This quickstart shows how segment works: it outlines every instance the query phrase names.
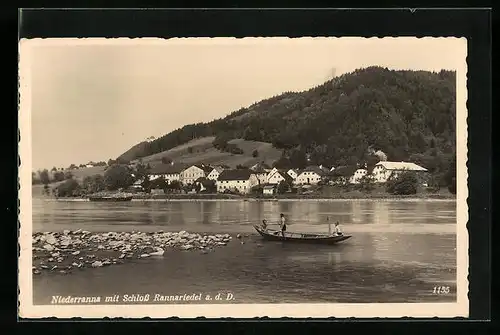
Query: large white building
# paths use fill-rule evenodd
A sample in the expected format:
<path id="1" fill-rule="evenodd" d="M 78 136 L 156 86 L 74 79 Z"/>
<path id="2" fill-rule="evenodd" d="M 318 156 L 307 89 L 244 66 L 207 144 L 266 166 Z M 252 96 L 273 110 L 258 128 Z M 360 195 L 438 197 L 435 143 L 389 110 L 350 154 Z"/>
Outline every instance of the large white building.
<path id="1" fill-rule="evenodd" d="M 419 173 L 426 172 L 428 170 L 414 163 L 406 162 L 396 162 L 382 161 L 377 163 L 374 168 L 372 172 L 372 177 L 373 175 L 375 181 L 382 183 L 386 182 L 391 176 L 396 177 L 402 172 L 409 171 L 413 171 Z"/>
<path id="2" fill-rule="evenodd" d="M 321 181 L 324 174 L 324 171 L 318 167 L 314 166 L 310 166 L 300 172 L 295 180 L 295 184 L 300 185 L 315 185 L 317 184 Z"/>
<path id="3" fill-rule="evenodd" d="M 228 190 L 232 192 L 237 192 L 242 194 L 246 194 L 250 192 L 253 187 L 259 184 L 259 181 L 256 176 L 251 170 L 247 169 L 233 169 L 229 170 L 224 170 L 219 176 L 217 183 L 217 192 L 223 193 Z"/>
<path id="4" fill-rule="evenodd" d="M 163 177 L 167 183 L 171 183 L 173 181 L 181 181 L 181 175 L 183 171 L 187 166 L 184 164 L 160 164 L 153 167 L 147 171 L 150 180 L 154 180 Z"/>
<path id="5" fill-rule="evenodd" d="M 181 180 L 183 184 L 188 185 L 193 184 L 197 179 L 205 177 L 212 172 L 213 168 L 207 165 L 200 164 L 200 165 L 194 164 L 196 165 L 192 165 L 181 172 Z"/>

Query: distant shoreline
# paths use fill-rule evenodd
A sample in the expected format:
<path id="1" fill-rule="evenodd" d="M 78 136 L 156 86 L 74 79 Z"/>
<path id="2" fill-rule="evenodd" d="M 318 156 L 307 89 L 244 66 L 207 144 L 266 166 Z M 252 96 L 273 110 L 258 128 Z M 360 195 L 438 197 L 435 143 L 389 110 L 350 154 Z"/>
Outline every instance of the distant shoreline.
<path id="1" fill-rule="evenodd" d="M 214 194 L 208 195 L 165 195 L 141 196 L 134 196 L 131 201 L 134 202 L 153 202 L 198 201 L 248 201 L 252 202 L 297 201 L 356 201 L 360 200 L 367 201 L 450 201 L 456 201 L 456 196 L 452 195 L 435 194 L 407 195 L 387 195 L 379 194 L 359 196 L 355 196 L 349 194 L 334 196 L 289 196 L 283 195 L 275 197 L 230 196 Z M 71 198 L 47 198 L 59 201 L 90 201 L 86 198 Z"/>

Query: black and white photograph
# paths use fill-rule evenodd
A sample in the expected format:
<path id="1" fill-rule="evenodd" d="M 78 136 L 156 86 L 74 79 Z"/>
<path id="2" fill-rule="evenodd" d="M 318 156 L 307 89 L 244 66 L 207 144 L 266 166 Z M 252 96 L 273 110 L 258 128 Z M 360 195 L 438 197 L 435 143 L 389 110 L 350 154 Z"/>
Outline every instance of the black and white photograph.
<path id="1" fill-rule="evenodd" d="M 221 38 L 81 38 L 21 39 L 19 46 L 20 133 L 19 150 L 20 251 L 19 264 L 20 314 L 25 317 L 450 317 L 468 316 L 467 147 L 467 39 L 451 37 L 396 37 L 374 38 L 350 37 L 288 37 Z"/>

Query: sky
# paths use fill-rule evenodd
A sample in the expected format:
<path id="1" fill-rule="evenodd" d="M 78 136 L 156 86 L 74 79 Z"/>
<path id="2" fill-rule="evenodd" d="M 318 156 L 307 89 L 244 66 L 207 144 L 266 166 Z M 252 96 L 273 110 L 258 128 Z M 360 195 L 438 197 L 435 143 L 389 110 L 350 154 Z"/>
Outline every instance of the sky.
<path id="1" fill-rule="evenodd" d="M 19 52 L 22 59 L 28 59 L 20 69 L 21 74 L 28 73 L 30 98 L 32 170 L 83 164 L 88 162 L 114 159 L 134 145 L 151 136 L 159 137 L 187 124 L 210 121 L 269 97 L 288 91 L 303 91 L 344 73 L 360 68 L 376 65 L 390 68 L 437 71 L 443 69 L 456 70 L 464 61 L 465 40 L 453 38 L 300 38 L 296 39 L 284 38 L 188 38 L 182 39 L 40 39 L 23 42 Z"/>

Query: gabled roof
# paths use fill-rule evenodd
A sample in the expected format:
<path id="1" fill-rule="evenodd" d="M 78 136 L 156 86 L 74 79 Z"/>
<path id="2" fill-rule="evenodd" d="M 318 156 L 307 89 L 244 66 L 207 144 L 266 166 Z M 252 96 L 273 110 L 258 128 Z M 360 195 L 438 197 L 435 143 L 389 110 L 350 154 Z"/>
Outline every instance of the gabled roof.
<path id="1" fill-rule="evenodd" d="M 175 164 L 159 164 L 152 167 L 148 170 L 148 174 L 178 174 L 180 173 L 188 167 L 188 165 L 183 163 L 179 163 Z"/>
<path id="2" fill-rule="evenodd" d="M 331 176 L 338 177 L 351 177 L 355 172 L 358 168 L 359 167 L 353 166 L 340 166 L 330 173 Z"/>
<path id="3" fill-rule="evenodd" d="M 215 166 L 217 167 L 213 167 L 210 172 L 213 172 L 211 171 L 216 170 L 219 174 L 224 171 L 224 168 L 220 166 Z"/>
<path id="4" fill-rule="evenodd" d="M 426 171 L 428 170 L 414 163 L 408 162 L 397 162 L 381 161 L 376 164 L 376 166 L 383 166 L 385 169 L 390 170 L 401 170 L 420 171 Z"/>
<path id="5" fill-rule="evenodd" d="M 293 182 L 293 178 L 286 172 L 288 171 L 283 170 L 279 170 L 278 173 L 280 173 L 285 180 L 286 181 L 290 183 Z"/>
<path id="6" fill-rule="evenodd" d="M 250 171 L 251 170 L 257 173 L 267 173 L 266 169 L 267 170 L 271 169 L 270 168 L 267 164 L 263 163 L 257 163 L 250 167 Z"/>
<path id="7" fill-rule="evenodd" d="M 193 166 L 195 166 L 207 173 L 210 173 L 213 169 L 214 168 L 208 165 L 200 164 L 196 164 Z"/>
<path id="8" fill-rule="evenodd" d="M 224 170 L 219 176 L 218 181 L 222 181 L 222 180 L 226 181 L 235 180 L 248 180 L 253 173 L 251 170 L 247 169 L 232 169 L 228 170 Z"/>
<path id="9" fill-rule="evenodd" d="M 276 169 L 278 170 L 274 173 L 276 173 L 280 174 L 285 181 L 289 182 L 293 182 L 293 178 L 287 173 L 288 170 L 284 171 L 286 170 Z"/>
<path id="10" fill-rule="evenodd" d="M 324 171 L 320 168 L 317 166 L 309 166 L 304 169 L 298 172 L 299 176 L 301 174 L 304 172 L 313 172 L 321 176 L 325 175 L 325 171 Z"/>

